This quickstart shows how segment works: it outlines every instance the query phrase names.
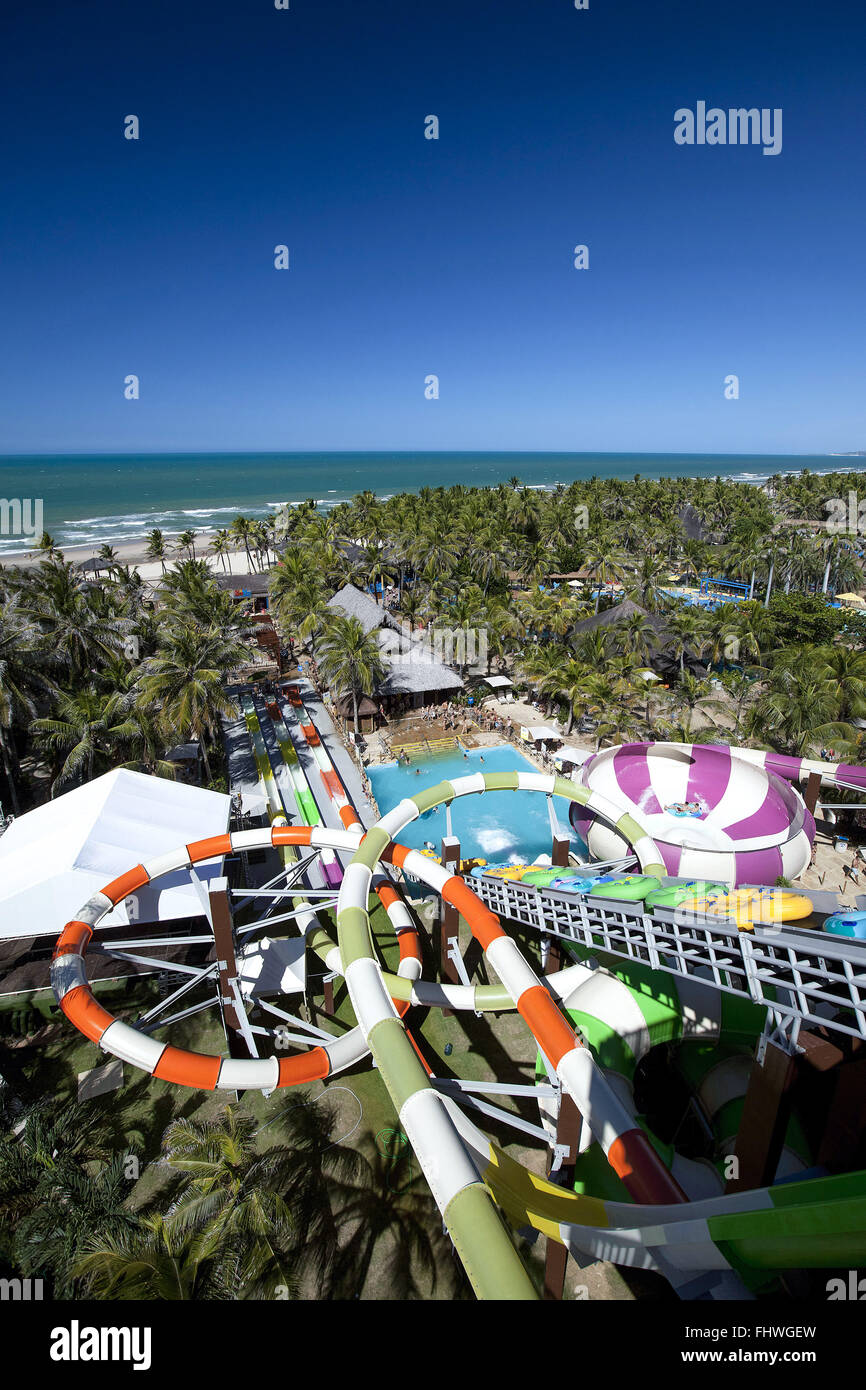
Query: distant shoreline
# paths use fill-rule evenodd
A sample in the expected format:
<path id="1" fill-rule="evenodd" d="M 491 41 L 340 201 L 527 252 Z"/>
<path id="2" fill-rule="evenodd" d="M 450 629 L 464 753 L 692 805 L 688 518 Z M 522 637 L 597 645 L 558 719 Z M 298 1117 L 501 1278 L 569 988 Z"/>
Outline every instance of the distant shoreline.
<path id="1" fill-rule="evenodd" d="M 509 451 L 451 451 L 320 453 L 41 455 L 0 455 L 0 497 L 39 499 L 43 504 L 42 526 L 71 560 L 92 559 L 104 543 L 115 547 L 122 563 L 149 566 L 146 556 L 148 532 L 159 528 L 170 547 L 185 530 L 197 530 L 197 552 L 240 514 L 257 521 L 271 521 L 282 507 L 293 508 L 310 499 L 323 514 L 368 490 L 381 502 L 399 494 L 417 494 L 425 488 L 461 486 L 493 490 L 518 477 L 521 487 L 547 492 L 596 480 L 601 484 L 629 482 L 636 474 L 647 481 L 720 478 L 727 484 L 765 489 L 773 477 L 853 475 L 866 471 L 866 457 L 858 453 L 811 455 L 600 453 Z M 0 538 L 0 565 L 38 563 L 25 539 Z M 244 550 L 231 561 L 239 574 L 247 572 Z"/>
<path id="2" fill-rule="evenodd" d="M 230 569 L 225 568 L 220 556 L 208 553 L 208 547 L 216 532 L 201 531 L 196 534 L 196 559 L 205 560 L 217 575 L 245 577 L 254 572 L 249 569 L 245 551 L 232 552 L 226 556 L 226 564 Z M 117 557 L 115 563 L 136 569 L 146 580 L 162 574 L 162 563 L 147 556 L 146 539 L 137 539 L 112 545 Z M 14 565 L 25 569 L 36 567 L 47 558 L 45 554 L 34 551 L 22 550 L 0 556 L 0 566 Z M 75 564 L 98 558 L 96 551 L 98 547 L 89 546 L 59 546 L 65 559 Z M 165 558 L 167 568 L 188 556 L 172 552 Z"/>

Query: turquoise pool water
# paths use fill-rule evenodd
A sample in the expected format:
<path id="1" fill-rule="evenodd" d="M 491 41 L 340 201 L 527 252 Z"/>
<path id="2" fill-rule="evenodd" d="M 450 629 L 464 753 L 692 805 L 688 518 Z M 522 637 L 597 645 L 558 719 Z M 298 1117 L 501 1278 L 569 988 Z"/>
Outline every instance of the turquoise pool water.
<path id="1" fill-rule="evenodd" d="M 453 833 L 459 838 L 463 857 L 483 857 L 492 862 L 531 862 L 540 854 L 551 855 L 551 837 L 547 798 L 539 793 L 503 791 L 462 798 L 451 804 Z M 404 797 L 446 779 L 476 772 L 532 771 L 538 770 L 511 745 L 472 751 L 465 758 L 461 752 L 425 758 L 407 767 L 395 762 L 366 769 L 382 815 Z M 416 849 L 424 848 L 427 841 L 433 842 L 438 855 L 446 829 L 445 807 L 440 807 L 411 823 L 399 837 L 402 843 Z M 554 801 L 560 832 L 569 834 L 576 849 L 579 845 L 569 828 L 566 803 L 557 797 Z"/>

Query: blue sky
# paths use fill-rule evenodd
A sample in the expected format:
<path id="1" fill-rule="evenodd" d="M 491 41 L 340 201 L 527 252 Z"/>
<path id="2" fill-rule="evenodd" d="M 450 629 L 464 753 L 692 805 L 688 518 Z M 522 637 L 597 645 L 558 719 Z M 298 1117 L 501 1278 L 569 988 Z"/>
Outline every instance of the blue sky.
<path id="1" fill-rule="evenodd" d="M 262 0 L 25 5 L 7 11 L 0 89 L 3 130 L 0 214 L 0 449 L 6 452 L 191 449 L 527 449 L 815 452 L 866 448 L 863 238 L 865 203 L 862 71 L 866 18 L 860 5 L 741 0 L 708 7 L 691 0 L 594 0 L 581 12 L 569 0 L 293 1 L 287 13 Z M 677 147 L 673 138 L 675 109 L 707 105 L 783 108 L 783 150 L 774 158 L 755 147 Z M 139 142 L 123 139 L 123 118 L 133 112 L 142 122 Z M 290 246 L 291 270 L 273 269 L 275 244 Z M 590 269 L 573 269 L 574 244 L 589 245 Z M 123 399 L 126 374 L 140 376 L 140 400 Z M 424 140 L 424 116 L 439 116 L 440 140 Z M 724 378 L 739 375 L 740 399 L 725 400 Z M 424 400 L 429 373 L 440 377 L 440 399 Z"/>

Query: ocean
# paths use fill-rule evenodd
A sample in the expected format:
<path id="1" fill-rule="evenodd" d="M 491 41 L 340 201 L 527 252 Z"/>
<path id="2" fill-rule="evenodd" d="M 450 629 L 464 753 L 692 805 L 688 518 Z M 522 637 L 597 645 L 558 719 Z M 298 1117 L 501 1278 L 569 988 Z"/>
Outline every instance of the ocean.
<path id="1" fill-rule="evenodd" d="M 405 453 L 360 452 L 356 453 L 265 453 L 36 455 L 0 456 L 0 499 L 42 499 L 44 527 L 61 547 L 96 547 L 104 543 L 136 541 L 156 526 L 170 537 L 190 528 L 199 531 L 228 526 L 237 514 L 266 519 L 283 504 L 297 504 L 310 497 L 324 510 L 368 488 L 382 499 L 401 491 L 457 484 L 491 486 L 517 476 L 528 487 L 547 488 L 594 476 L 602 478 L 642 476 L 720 477 L 757 485 L 778 473 L 856 471 L 866 468 L 866 459 L 848 455 L 751 455 L 491 452 Z M 0 534 L 0 555 L 29 547 L 30 538 Z"/>

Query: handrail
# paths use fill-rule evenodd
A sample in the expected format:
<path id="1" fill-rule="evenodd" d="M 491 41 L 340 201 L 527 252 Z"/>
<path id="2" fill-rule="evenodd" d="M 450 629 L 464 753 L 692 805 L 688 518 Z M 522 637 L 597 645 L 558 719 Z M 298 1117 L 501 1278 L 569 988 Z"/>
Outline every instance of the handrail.
<path id="1" fill-rule="evenodd" d="M 530 886 L 517 881 L 484 876 L 465 879 L 493 912 L 538 932 L 572 941 L 588 949 L 635 961 L 676 976 L 689 978 L 765 1007 L 796 1037 L 802 1023 L 820 1026 L 855 1037 L 866 1038 L 866 943 L 792 925 L 757 926 L 751 931 L 741 931 L 733 924 L 683 909 L 658 909 L 650 915 L 639 902 L 620 903 Z"/>

